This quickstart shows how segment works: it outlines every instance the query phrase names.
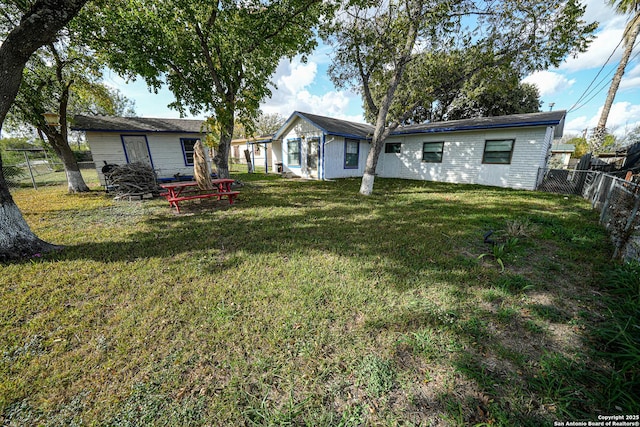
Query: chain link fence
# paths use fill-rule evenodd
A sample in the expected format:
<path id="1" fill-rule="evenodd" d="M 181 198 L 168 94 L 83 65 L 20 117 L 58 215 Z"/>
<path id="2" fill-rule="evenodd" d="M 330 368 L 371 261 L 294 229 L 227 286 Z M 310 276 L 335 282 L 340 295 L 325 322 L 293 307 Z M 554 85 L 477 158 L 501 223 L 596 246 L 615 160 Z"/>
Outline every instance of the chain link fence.
<path id="1" fill-rule="evenodd" d="M 593 207 L 600 212 L 600 222 L 609 232 L 615 247 L 614 258 L 621 258 L 627 260 L 633 259 L 640 260 L 640 188 L 639 177 L 625 172 L 608 173 L 597 171 L 548 169 L 540 171 L 541 181 L 538 190 L 560 194 L 578 195 L 590 201 Z"/>
<path id="2" fill-rule="evenodd" d="M 3 151 L 2 155 L 3 162 L 2 167 L 2 173 L 10 189 L 30 187 L 36 189 L 40 186 L 55 185 L 66 183 L 66 176 L 62 162 L 55 156 L 48 154 L 43 149 L 18 149 Z M 95 169 L 95 164 L 91 161 L 79 161 L 78 165 L 82 171 L 90 171 Z"/>

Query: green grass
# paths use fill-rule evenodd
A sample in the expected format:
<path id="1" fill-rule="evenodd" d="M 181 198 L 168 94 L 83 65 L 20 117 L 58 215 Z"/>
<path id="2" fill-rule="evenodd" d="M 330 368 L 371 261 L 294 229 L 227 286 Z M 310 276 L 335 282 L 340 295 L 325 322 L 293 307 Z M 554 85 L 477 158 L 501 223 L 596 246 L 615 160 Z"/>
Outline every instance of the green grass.
<path id="1" fill-rule="evenodd" d="M 235 205 L 207 200 L 183 204 L 183 214 L 176 216 L 164 199 L 117 203 L 101 192 L 68 196 L 64 186 L 14 190 L 13 195 L 34 231 L 43 239 L 67 247 L 60 252 L 0 267 L 0 420 L 9 425 L 421 425 L 551 425 L 554 420 L 583 419 L 586 413 L 637 413 L 638 400 L 627 398 L 613 402 L 637 378 L 627 375 L 611 387 L 615 365 L 602 356 L 603 338 L 594 332 L 619 297 L 602 298 L 601 273 L 608 270 L 612 249 L 589 204 L 577 198 L 485 187 L 377 179 L 373 197 L 358 196 L 359 181 L 309 182 L 255 174 L 236 174 L 245 184 Z M 478 256 L 491 250 L 482 240 L 486 230 L 504 230 L 502 238 L 518 227 L 518 242 L 501 258 L 505 272 L 492 258 Z"/>

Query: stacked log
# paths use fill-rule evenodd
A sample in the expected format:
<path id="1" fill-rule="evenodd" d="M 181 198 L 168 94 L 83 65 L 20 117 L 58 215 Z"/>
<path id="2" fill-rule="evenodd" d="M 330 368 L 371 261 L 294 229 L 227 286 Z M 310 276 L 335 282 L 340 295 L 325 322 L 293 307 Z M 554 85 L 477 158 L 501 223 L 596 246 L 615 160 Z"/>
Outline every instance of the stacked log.
<path id="1" fill-rule="evenodd" d="M 153 169 L 148 165 L 139 162 L 115 166 L 105 173 L 105 177 L 108 181 L 110 186 L 110 191 L 114 193 L 116 198 L 149 197 L 159 195 L 161 188 L 157 185 L 156 175 Z"/>

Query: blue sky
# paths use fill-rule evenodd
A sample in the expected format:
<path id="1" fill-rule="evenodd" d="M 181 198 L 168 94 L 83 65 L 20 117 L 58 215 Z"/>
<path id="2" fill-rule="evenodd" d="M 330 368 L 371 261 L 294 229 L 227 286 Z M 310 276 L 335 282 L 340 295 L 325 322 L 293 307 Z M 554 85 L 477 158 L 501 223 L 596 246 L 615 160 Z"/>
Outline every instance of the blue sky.
<path id="1" fill-rule="evenodd" d="M 536 84 L 541 92 L 542 111 L 549 111 L 551 102 L 555 104 L 553 110 L 568 110 L 565 126 L 565 135 L 577 135 L 587 128 L 592 128 L 596 125 L 612 77 L 622 53 L 622 45 L 615 49 L 621 39 L 626 21 L 626 16 L 616 15 L 611 7 L 603 0 L 582 0 L 588 7 L 584 18 L 589 22 L 596 21 L 600 23 L 596 38 L 587 52 L 568 59 L 557 68 L 546 70 L 526 77 L 524 81 Z M 273 89 L 273 96 L 262 103 L 262 110 L 266 113 L 278 113 L 286 118 L 295 110 L 324 115 L 356 121 L 363 121 L 362 102 L 358 94 L 336 90 L 327 75 L 327 68 L 330 63 L 331 47 L 321 45 L 304 64 L 298 60 L 281 62 L 273 79 L 278 89 Z M 627 69 L 608 120 L 608 128 L 618 135 L 622 135 L 640 123 L 640 46 L 637 46 Z M 149 92 L 143 81 L 127 83 L 113 73 L 106 76 L 107 83 L 120 89 L 126 96 L 135 101 L 137 115 L 145 117 L 178 117 L 178 113 L 165 106 L 173 100 L 172 94 L 166 89 L 156 94 Z"/>

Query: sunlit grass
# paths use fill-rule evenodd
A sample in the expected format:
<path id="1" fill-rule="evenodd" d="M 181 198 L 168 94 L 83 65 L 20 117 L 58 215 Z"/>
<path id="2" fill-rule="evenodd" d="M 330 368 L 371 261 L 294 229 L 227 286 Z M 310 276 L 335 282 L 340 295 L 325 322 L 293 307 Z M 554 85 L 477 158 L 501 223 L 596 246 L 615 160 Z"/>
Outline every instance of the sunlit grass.
<path id="1" fill-rule="evenodd" d="M 580 311 L 603 312 L 608 308 L 597 301 L 598 272 L 608 268 L 611 246 L 589 205 L 581 199 L 485 187 L 378 179 L 373 197 L 358 196 L 359 181 L 307 182 L 257 174 L 237 176 L 245 185 L 236 204 L 207 201 L 184 204 L 182 215 L 176 215 L 164 199 L 118 203 L 99 191 L 83 195 L 67 195 L 64 186 L 17 190 L 12 194 L 35 232 L 44 240 L 67 246 L 62 252 L 0 267 L 0 407 L 4 423 L 53 425 L 79 423 L 105 425 L 344 425 L 413 423 L 537 425 L 610 407 L 593 397 L 608 384 L 590 384 L 592 392 L 571 400 L 545 390 L 554 384 L 531 380 L 548 374 L 549 366 L 575 366 L 549 362 L 548 353 L 575 360 L 582 367 L 591 367 L 589 321 L 579 316 Z M 503 260 L 505 272 L 492 259 L 477 257 L 490 249 L 482 240 L 487 229 L 505 237 L 516 220 L 528 229 Z M 559 371 L 570 381 L 582 378 Z"/>

